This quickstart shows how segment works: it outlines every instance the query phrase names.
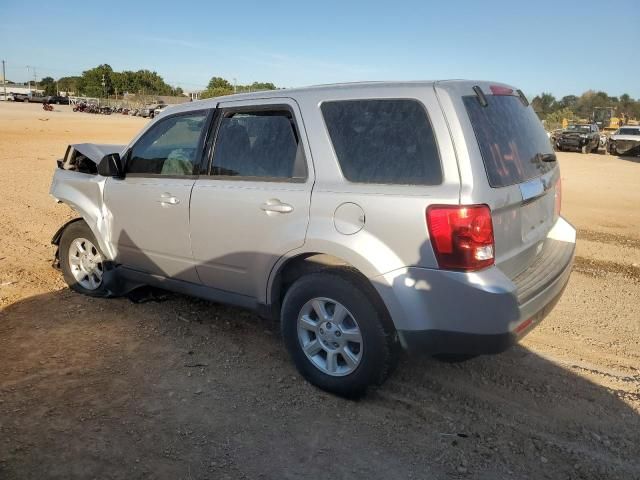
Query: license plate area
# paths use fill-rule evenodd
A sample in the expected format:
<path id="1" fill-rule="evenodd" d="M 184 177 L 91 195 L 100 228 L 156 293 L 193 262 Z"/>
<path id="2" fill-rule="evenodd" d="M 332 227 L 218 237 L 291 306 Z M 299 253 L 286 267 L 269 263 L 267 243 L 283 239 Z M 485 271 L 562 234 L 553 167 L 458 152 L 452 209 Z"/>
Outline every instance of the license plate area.
<path id="1" fill-rule="evenodd" d="M 543 195 L 521 206 L 521 237 L 524 243 L 529 243 L 537 241 L 545 237 L 548 230 L 549 230 L 553 214 L 554 204 L 548 200 L 552 199 L 552 195 Z"/>

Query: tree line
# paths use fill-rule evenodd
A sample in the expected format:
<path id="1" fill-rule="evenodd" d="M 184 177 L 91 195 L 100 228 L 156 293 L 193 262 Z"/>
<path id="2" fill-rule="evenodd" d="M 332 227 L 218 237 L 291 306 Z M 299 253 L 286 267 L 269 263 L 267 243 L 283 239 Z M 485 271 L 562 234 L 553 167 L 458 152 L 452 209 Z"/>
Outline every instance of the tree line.
<path id="1" fill-rule="evenodd" d="M 540 118 L 545 121 L 548 128 L 558 128 L 562 123 L 562 119 L 575 120 L 579 119 L 587 120 L 591 118 L 596 107 L 614 107 L 618 117 L 624 114 L 628 118 L 640 119 L 640 99 L 634 99 L 626 93 L 618 97 L 610 96 L 605 92 L 590 90 L 579 96 L 569 95 L 556 99 L 552 94 L 544 92 L 534 97 L 531 102 L 532 106 Z"/>
<path id="2" fill-rule="evenodd" d="M 103 97 L 117 95 L 121 95 L 125 93 L 140 95 L 183 95 L 183 88 L 170 86 L 157 72 L 147 70 L 127 71 L 116 72 L 107 64 L 103 64 L 85 71 L 79 76 L 70 76 L 62 77 L 57 80 L 49 76 L 42 78 L 38 84 L 40 88 L 44 90 L 44 95 L 54 95 L 58 92 L 66 92 L 78 95 L 92 97 Z M 213 76 L 205 89 L 201 92 L 200 97 L 205 98 L 228 95 L 235 93 L 265 90 L 273 90 L 277 88 L 272 82 L 255 82 L 245 85 L 235 85 L 221 77 Z"/>
<path id="3" fill-rule="evenodd" d="M 253 82 L 252 84 L 244 85 L 233 85 L 227 80 L 221 77 L 212 77 L 205 90 L 201 92 L 200 97 L 203 98 L 208 98 L 229 95 L 235 93 L 240 93 L 256 91 L 273 90 L 277 88 L 272 82 Z"/>

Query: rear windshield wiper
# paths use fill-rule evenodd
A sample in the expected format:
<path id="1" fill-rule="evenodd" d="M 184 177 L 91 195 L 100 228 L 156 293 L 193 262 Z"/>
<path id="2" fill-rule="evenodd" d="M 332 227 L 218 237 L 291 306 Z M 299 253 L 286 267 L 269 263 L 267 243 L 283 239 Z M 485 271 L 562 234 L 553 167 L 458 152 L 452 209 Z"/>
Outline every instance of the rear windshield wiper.
<path id="1" fill-rule="evenodd" d="M 545 154 L 539 153 L 536 156 L 539 161 L 546 162 L 553 162 L 557 161 L 557 156 L 553 153 L 549 153 Z"/>

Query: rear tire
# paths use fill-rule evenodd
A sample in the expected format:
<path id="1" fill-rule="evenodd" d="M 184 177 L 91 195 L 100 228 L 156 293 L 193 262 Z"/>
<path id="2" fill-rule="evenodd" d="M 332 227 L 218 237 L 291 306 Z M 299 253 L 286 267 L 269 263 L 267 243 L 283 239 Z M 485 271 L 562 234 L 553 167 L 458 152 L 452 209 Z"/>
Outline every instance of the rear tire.
<path id="1" fill-rule="evenodd" d="M 60 266 L 65 281 L 72 290 L 92 297 L 104 297 L 109 296 L 109 292 L 105 287 L 103 274 L 105 269 L 106 258 L 88 225 L 83 221 L 77 221 L 68 225 L 63 232 L 59 244 L 59 254 Z"/>
<path id="2" fill-rule="evenodd" d="M 398 344 L 395 333 L 387 313 L 365 286 L 348 274 L 328 272 L 307 274 L 296 281 L 288 290 L 283 302 L 281 316 L 281 328 L 285 345 L 300 374 L 309 382 L 326 391 L 345 397 L 356 398 L 364 394 L 371 384 L 382 384 L 393 370 L 397 362 Z"/>

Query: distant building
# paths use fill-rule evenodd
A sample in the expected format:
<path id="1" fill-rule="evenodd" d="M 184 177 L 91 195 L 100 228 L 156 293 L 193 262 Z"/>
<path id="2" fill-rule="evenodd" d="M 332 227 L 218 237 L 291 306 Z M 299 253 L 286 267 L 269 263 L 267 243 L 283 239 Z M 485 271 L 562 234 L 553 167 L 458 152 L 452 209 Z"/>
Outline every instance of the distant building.
<path id="1" fill-rule="evenodd" d="M 5 85 L 0 81 L 0 100 L 4 100 L 4 92 L 6 87 L 7 96 L 12 93 L 21 94 L 43 94 L 45 90 L 39 89 L 30 88 L 21 84 L 8 83 Z"/>
<path id="2" fill-rule="evenodd" d="M 199 100 L 202 92 L 203 91 L 200 90 L 196 91 L 186 91 L 184 92 L 184 96 L 191 101 Z"/>

